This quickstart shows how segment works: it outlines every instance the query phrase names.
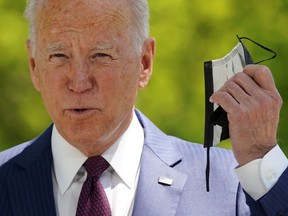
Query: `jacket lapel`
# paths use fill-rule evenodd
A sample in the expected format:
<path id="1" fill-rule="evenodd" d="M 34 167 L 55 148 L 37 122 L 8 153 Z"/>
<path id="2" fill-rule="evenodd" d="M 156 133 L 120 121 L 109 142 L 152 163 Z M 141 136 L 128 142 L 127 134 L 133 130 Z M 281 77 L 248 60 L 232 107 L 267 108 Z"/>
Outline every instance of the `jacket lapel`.
<path id="1" fill-rule="evenodd" d="M 50 127 L 15 159 L 15 169 L 17 170 L 8 180 L 8 184 L 9 198 L 11 199 L 11 203 L 14 215 L 30 216 L 33 215 L 51 216 L 56 215 L 55 211 L 53 190 L 52 177 L 52 163 L 51 140 L 51 135 L 52 127 Z"/>
<path id="2" fill-rule="evenodd" d="M 182 173 L 173 168 L 176 164 L 181 163 L 182 155 L 174 146 L 171 142 L 170 138 L 162 132 L 137 110 L 136 112 L 139 120 L 144 128 L 145 136 L 145 141 L 142 154 L 139 181 L 134 206 L 133 215 L 137 216 L 158 215 L 172 216 L 175 215 L 183 190 L 187 177 L 185 173 Z"/>

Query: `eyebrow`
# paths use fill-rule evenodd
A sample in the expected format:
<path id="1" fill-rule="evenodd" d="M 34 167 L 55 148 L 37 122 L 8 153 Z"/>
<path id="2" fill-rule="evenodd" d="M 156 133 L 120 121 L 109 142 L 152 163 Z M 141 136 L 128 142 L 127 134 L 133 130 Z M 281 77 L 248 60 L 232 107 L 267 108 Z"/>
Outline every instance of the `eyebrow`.
<path id="1" fill-rule="evenodd" d="M 49 51 L 53 52 L 62 51 L 67 48 L 66 47 L 64 44 L 56 43 L 51 43 L 49 44 L 48 44 L 46 49 Z M 113 45 L 112 45 L 108 43 L 104 43 L 102 44 L 98 44 L 91 49 L 96 50 L 112 50 L 114 48 Z"/>
<path id="2" fill-rule="evenodd" d="M 95 48 L 92 49 L 97 50 L 109 50 L 113 49 L 113 46 L 110 44 L 106 43 L 106 45 L 104 42 L 103 44 L 99 44 L 93 47 Z"/>
<path id="3" fill-rule="evenodd" d="M 54 52 L 61 51 L 65 49 L 65 46 L 63 44 L 51 43 L 47 45 L 47 50 Z"/>

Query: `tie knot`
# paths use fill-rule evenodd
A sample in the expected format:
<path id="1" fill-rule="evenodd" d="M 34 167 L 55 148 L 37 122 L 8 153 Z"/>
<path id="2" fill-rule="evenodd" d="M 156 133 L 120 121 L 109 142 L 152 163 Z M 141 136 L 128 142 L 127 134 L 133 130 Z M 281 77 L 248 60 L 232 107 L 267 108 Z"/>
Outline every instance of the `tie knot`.
<path id="1" fill-rule="evenodd" d="M 109 166 L 109 164 L 103 157 L 99 156 L 94 156 L 89 158 L 85 161 L 84 166 L 87 172 L 89 178 L 90 177 L 96 177 L 98 179 L 102 174 Z"/>

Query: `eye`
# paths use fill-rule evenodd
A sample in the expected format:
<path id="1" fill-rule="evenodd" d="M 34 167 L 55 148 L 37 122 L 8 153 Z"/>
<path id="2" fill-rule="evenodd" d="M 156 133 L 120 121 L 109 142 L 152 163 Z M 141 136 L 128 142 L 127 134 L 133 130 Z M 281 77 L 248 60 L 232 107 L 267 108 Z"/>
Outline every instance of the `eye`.
<path id="1" fill-rule="evenodd" d="M 66 54 L 60 53 L 54 53 L 56 54 L 51 54 L 49 57 L 49 61 L 52 63 L 58 64 L 62 64 L 66 62 L 69 58 Z"/>
<path id="2" fill-rule="evenodd" d="M 91 60 L 94 61 L 107 61 L 112 60 L 112 59 L 111 55 L 104 53 L 95 53 L 95 54 L 91 56 Z"/>
<path id="3" fill-rule="evenodd" d="M 104 53 L 98 53 L 94 55 L 94 59 L 96 57 L 109 57 L 109 55 Z"/>
<path id="4" fill-rule="evenodd" d="M 67 56 L 65 54 L 57 53 L 55 54 L 50 55 L 50 59 L 53 58 L 67 58 Z"/>

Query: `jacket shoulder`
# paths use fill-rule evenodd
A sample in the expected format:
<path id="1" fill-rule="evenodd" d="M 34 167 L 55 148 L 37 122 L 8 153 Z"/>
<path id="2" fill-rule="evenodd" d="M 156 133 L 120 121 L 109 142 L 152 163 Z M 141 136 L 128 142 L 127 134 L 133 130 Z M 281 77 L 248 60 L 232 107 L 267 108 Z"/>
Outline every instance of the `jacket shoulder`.
<path id="1" fill-rule="evenodd" d="M 33 143 L 34 140 L 30 140 L 30 141 L 22 143 L 23 144 L 20 144 L 8 149 L 1 152 L 0 153 L 0 166 L 1 166 L 7 162 L 11 159 L 18 155 L 28 146 L 32 143 Z"/>

